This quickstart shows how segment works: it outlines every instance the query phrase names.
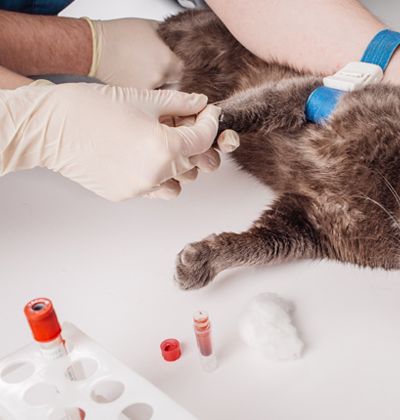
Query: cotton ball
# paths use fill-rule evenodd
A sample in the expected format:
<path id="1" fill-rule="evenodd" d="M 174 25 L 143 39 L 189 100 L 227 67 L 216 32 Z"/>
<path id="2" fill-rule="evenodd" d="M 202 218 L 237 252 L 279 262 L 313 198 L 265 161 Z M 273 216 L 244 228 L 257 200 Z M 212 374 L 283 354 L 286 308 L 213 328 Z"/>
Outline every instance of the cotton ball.
<path id="1" fill-rule="evenodd" d="M 300 357 L 304 345 L 300 338 L 294 325 L 292 324 L 291 315 L 294 309 L 293 305 L 288 301 L 272 293 L 262 293 L 251 300 L 242 315 L 239 322 L 239 333 L 244 342 L 261 353 L 266 358 L 272 360 L 292 360 Z"/>

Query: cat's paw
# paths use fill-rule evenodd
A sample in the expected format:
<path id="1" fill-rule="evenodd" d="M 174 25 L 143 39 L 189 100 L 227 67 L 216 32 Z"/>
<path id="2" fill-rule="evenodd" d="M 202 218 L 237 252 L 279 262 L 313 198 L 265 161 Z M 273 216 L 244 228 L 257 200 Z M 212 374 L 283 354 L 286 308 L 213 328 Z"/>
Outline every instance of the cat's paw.
<path id="1" fill-rule="evenodd" d="M 178 254 L 176 262 L 175 280 L 181 289 L 188 290 L 201 288 L 205 286 L 214 278 L 217 273 L 213 265 L 213 251 L 211 246 L 214 236 L 201 241 L 189 244 Z"/>

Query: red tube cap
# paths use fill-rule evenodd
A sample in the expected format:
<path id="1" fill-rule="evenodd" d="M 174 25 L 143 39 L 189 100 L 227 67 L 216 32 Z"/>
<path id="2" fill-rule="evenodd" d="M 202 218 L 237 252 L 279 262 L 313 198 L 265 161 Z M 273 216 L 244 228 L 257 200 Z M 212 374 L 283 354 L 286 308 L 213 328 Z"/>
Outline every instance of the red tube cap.
<path id="1" fill-rule="evenodd" d="M 44 298 L 38 298 L 27 303 L 24 309 L 24 312 L 30 326 L 34 339 L 39 342 L 48 342 L 57 338 L 61 333 L 61 328 L 51 300 Z"/>
<path id="2" fill-rule="evenodd" d="M 180 358 L 181 354 L 181 349 L 179 341 L 175 339 L 165 339 L 160 345 L 161 350 L 163 358 L 165 360 L 169 362 L 175 361 Z"/>

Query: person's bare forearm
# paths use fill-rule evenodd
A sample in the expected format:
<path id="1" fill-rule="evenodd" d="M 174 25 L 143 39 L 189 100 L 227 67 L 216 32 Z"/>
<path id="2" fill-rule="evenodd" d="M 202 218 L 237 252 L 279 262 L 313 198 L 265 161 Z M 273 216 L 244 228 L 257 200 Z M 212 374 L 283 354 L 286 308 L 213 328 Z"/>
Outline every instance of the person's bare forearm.
<path id="1" fill-rule="evenodd" d="M 92 40 L 91 31 L 88 24 L 83 20 L 57 17 L 53 16 L 38 16 L 4 11 L 0 11 L 0 65 L 22 75 L 57 74 L 70 74 L 87 75 L 90 69 L 92 58 Z"/>
<path id="2" fill-rule="evenodd" d="M 236 38 L 247 48 L 262 59 L 269 60 L 274 60 L 302 70 L 306 70 L 318 74 L 331 74 L 349 62 L 359 60 L 368 43 L 379 30 L 386 26 L 381 22 L 356 0 L 253 0 L 249 2 L 245 0 L 231 0 L 227 8 L 225 0 L 208 0 L 208 4 L 221 19 Z M 386 73 L 385 80 L 400 81 L 400 58 L 397 52 Z"/>

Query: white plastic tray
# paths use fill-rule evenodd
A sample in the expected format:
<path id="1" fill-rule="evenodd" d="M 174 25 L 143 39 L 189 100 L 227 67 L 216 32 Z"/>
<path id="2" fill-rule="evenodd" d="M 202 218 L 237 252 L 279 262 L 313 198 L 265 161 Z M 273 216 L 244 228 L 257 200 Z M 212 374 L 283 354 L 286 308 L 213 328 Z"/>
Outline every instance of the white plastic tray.
<path id="1" fill-rule="evenodd" d="M 49 362 L 43 358 L 37 345 L 33 343 L 0 361 L 0 420 L 69 420 L 65 410 L 75 408 L 81 410 L 81 417 L 87 420 L 127 420 L 195 420 L 195 418 L 142 377 L 126 367 L 96 343 L 71 324 L 65 323 L 63 327 L 63 336 L 68 344 L 69 353 L 66 357 Z M 72 370 L 76 380 L 69 379 Z"/>

